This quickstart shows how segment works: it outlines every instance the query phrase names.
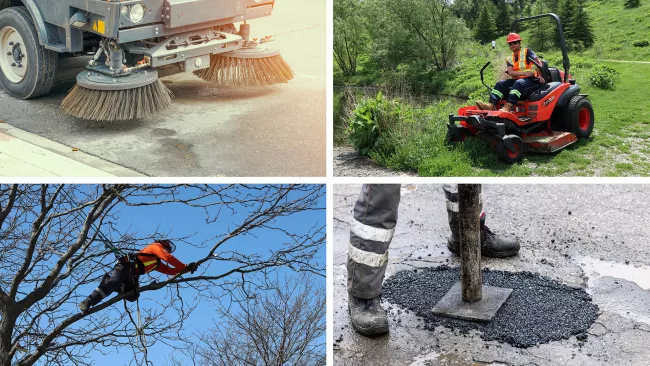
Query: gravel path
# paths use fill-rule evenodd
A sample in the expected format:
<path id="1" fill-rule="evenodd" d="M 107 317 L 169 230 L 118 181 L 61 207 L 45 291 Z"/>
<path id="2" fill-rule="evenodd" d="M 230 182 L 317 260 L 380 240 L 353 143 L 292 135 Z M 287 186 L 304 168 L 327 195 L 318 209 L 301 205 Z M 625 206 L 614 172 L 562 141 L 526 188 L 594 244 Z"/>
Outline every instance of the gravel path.
<path id="1" fill-rule="evenodd" d="M 350 146 L 334 146 L 334 177 L 393 177 L 397 176 L 401 177 L 408 176 L 417 176 L 417 174 L 410 172 L 405 172 L 388 169 L 381 166 L 369 159 L 358 155 L 354 149 Z"/>

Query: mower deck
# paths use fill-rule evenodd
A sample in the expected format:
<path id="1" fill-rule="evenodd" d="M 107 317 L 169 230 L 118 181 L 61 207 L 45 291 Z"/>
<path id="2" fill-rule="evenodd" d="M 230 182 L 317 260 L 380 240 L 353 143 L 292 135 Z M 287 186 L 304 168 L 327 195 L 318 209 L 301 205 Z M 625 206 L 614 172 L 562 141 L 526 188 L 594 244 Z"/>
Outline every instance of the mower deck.
<path id="1" fill-rule="evenodd" d="M 562 149 L 576 142 L 577 138 L 575 134 L 567 132 L 557 131 L 549 131 L 551 132 L 540 134 L 523 136 L 523 139 L 528 151 L 539 153 L 553 153 Z"/>

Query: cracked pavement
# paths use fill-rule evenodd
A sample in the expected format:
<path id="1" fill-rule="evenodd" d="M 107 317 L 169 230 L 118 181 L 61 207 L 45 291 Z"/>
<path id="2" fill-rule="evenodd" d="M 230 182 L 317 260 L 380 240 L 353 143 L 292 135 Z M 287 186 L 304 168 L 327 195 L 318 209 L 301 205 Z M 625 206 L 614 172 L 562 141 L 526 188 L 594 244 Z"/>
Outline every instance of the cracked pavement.
<path id="1" fill-rule="evenodd" d="M 433 331 L 421 329 L 422 321 L 412 312 L 406 312 L 393 304 L 389 316 L 390 334 L 372 339 L 357 335 L 350 326 L 347 309 L 346 271 L 345 267 L 352 207 L 360 190 L 360 185 L 334 185 L 334 279 L 334 315 L 333 319 L 334 363 L 338 365 L 575 365 L 650 365 L 650 216 L 650 186 L 636 185 L 576 185 L 484 185 L 484 209 L 487 214 L 487 225 L 497 233 L 519 236 L 522 248 L 519 255 L 509 259 L 483 259 L 482 267 L 507 271 L 530 271 L 559 281 L 569 286 L 585 288 L 600 309 L 598 318 L 588 331 L 588 338 L 581 342 L 575 337 L 523 349 L 493 341 L 483 341 L 476 332 L 465 335 L 440 326 Z M 388 277 L 401 270 L 443 265 L 459 266 L 459 259 L 445 249 L 448 228 L 444 197 L 441 185 L 411 185 L 403 185 L 398 224 L 389 252 Z"/>

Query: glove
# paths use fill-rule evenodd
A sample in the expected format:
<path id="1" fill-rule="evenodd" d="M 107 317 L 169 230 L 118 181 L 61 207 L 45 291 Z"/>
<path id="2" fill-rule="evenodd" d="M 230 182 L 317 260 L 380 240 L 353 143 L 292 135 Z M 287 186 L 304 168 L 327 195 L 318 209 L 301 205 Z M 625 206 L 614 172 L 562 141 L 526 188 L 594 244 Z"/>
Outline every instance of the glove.
<path id="1" fill-rule="evenodd" d="M 187 268 L 187 271 L 192 273 L 193 274 L 198 268 L 198 264 L 194 262 L 188 264 L 186 270 Z"/>

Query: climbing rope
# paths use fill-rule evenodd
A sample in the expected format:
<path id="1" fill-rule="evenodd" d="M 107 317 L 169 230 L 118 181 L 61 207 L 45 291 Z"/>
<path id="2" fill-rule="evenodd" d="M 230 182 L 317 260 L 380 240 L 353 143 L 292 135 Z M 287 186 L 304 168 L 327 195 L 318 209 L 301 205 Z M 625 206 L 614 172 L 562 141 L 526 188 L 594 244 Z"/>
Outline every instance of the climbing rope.
<path id="1" fill-rule="evenodd" d="M 139 299 L 140 298 L 136 299 L 137 319 L 137 324 L 133 318 L 127 306 L 126 298 L 124 301 L 124 307 L 132 323 L 136 329 L 136 345 L 138 349 L 142 352 L 144 356 L 145 364 L 147 365 L 149 364 L 148 357 L 148 353 L 146 335 L 143 324 L 142 319 L 139 303 Z"/>

